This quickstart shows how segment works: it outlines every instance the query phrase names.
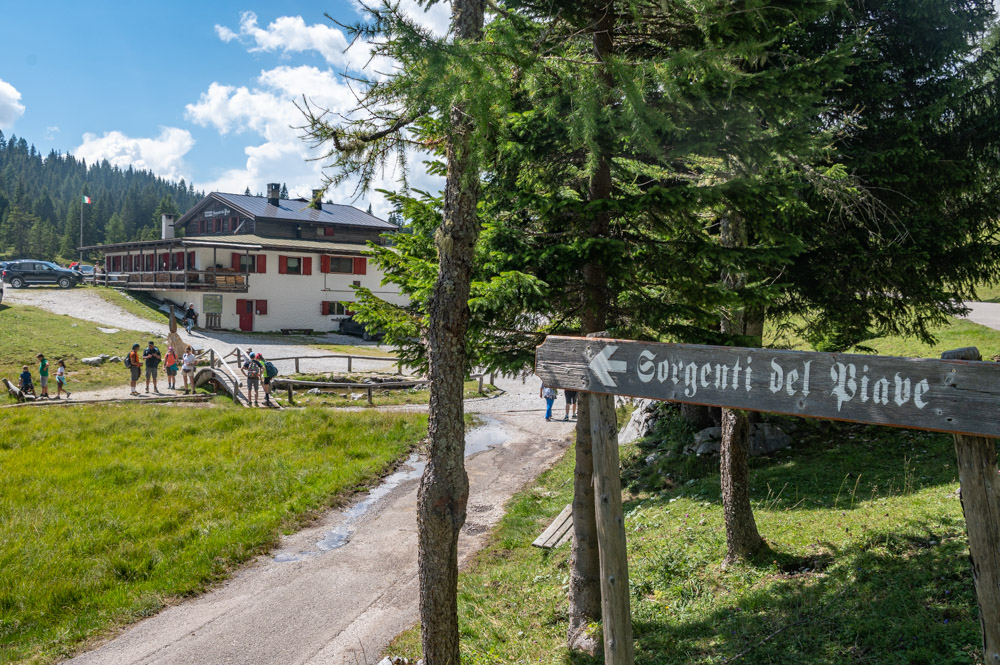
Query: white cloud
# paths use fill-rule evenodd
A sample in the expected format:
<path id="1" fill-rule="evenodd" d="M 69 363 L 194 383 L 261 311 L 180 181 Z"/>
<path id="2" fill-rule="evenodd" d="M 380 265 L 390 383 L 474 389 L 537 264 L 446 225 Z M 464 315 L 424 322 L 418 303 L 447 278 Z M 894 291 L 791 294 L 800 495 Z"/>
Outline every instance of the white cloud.
<path id="1" fill-rule="evenodd" d="M 94 163 L 106 159 L 112 164 L 124 169 L 131 165 L 137 169 L 146 169 L 165 179 L 176 180 L 189 177 L 188 170 L 182 157 L 193 147 L 195 142 L 189 131 L 171 127 L 162 127 L 159 136 L 155 138 L 132 138 L 118 131 L 106 132 L 102 138 L 90 133 L 83 134 L 83 142 L 74 152 L 75 157 Z"/>
<path id="2" fill-rule="evenodd" d="M 249 52 L 279 52 L 284 53 L 317 51 L 331 65 L 343 67 L 351 64 L 351 56 L 344 52 L 348 45 L 348 40 L 342 31 L 330 25 L 318 24 L 307 25 L 301 16 L 285 16 L 277 18 L 265 28 L 259 28 L 257 14 L 248 11 L 241 14 L 239 29 L 238 33 L 225 26 L 215 25 L 216 32 L 222 40 L 228 42 L 238 37 L 242 43 L 251 45 Z"/>
<path id="3" fill-rule="evenodd" d="M 354 107 L 355 100 L 350 90 L 333 72 L 309 66 L 293 67 L 284 66 L 261 72 L 254 87 L 237 87 L 213 83 L 197 102 L 186 107 L 188 119 L 202 126 L 214 128 L 221 133 L 254 133 L 264 140 L 245 149 L 247 160 L 242 168 L 230 169 L 215 178 L 195 183 L 197 189 L 241 193 L 248 187 L 255 193 L 263 190 L 267 182 L 286 182 L 292 197 L 310 197 L 312 189 L 322 185 L 324 161 L 314 159 L 319 156 L 301 137 L 305 120 L 295 103 L 305 95 L 310 101 L 334 112 L 347 112 Z M 414 185 L 433 191 L 441 186 L 438 179 L 426 177 L 418 161 L 413 161 Z M 328 193 L 328 199 L 348 203 L 355 196 L 354 185 L 346 184 Z M 381 175 L 372 188 L 399 189 L 399 180 L 394 170 Z M 382 194 L 373 193 L 370 198 L 375 213 L 386 216 L 390 209 Z M 363 208 L 370 202 L 367 198 L 356 203 Z"/>
<path id="4" fill-rule="evenodd" d="M 46 140 L 53 141 L 58 133 L 62 130 L 57 126 L 50 126 L 46 128 L 44 136 Z"/>
<path id="5" fill-rule="evenodd" d="M 0 130 L 12 128 L 16 120 L 24 114 L 25 110 L 25 106 L 20 103 L 21 93 L 12 85 L 0 78 Z"/>

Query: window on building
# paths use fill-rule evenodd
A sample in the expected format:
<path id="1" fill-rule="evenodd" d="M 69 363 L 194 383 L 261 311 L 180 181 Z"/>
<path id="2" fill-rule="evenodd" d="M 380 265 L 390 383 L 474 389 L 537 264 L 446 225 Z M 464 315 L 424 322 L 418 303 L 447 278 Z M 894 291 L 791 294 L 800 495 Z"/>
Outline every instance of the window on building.
<path id="1" fill-rule="evenodd" d="M 257 272 L 257 266 L 256 255 L 248 255 L 242 254 L 240 257 L 240 264 L 239 268 L 240 272 L 244 272 L 253 273 Z"/>
<path id="2" fill-rule="evenodd" d="M 288 257 L 286 270 L 287 274 L 302 274 L 301 257 Z"/>
<path id="3" fill-rule="evenodd" d="M 330 264 L 329 273 L 337 273 L 352 274 L 354 265 L 352 257 L 338 257 L 334 256 L 330 258 Z"/>
<path id="4" fill-rule="evenodd" d="M 344 302 L 324 301 L 322 304 L 322 312 L 324 315 L 341 316 L 348 316 L 353 313 L 345 307 Z"/>

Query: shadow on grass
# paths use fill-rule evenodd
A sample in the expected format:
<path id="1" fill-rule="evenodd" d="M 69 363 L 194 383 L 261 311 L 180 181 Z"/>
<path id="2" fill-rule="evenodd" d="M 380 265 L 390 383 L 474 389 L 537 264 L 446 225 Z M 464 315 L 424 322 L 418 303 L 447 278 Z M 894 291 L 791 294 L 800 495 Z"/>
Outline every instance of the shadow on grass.
<path id="1" fill-rule="evenodd" d="M 771 456 L 750 458 L 751 501 L 772 510 L 853 509 L 874 499 L 906 495 L 921 489 L 958 482 L 951 435 L 868 425 L 813 423 L 808 422 L 804 425 L 797 423 L 791 448 Z M 665 502 L 676 496 L 688 496 L 721 504 L 718 455 L 686 455 L 679 452 L 687 442 L 683 430 L 675 427 L 681 440 L 648 439 L 639 442 L 636 454 L 623 459 L 623 486 L 635 493 L 647 495 L 646 501 Z"/>
<path id="2" fill-rule="evenodd" d="M 944 533 L 927 538 L 905 537 L 890 533 L 873 534 L 882 547 L 878 552 L 861 547 L 810 562 L 777 554 L 780 566 L 767 590 L 749 589 L 735 603 L 715 609 L 710 615 L 691 621 L 684 620 L 685 608 L 664 608 L 645 598 L 632 598 L 637 664 L 685 663 L 799 663 L 822 664 L 861 663 L 922 663 L 942 665 L 975 663 L 980 647 L 978 620 L 974 615 L 975 599 L 965 555 L 964 533 L 953 525 Z"/>

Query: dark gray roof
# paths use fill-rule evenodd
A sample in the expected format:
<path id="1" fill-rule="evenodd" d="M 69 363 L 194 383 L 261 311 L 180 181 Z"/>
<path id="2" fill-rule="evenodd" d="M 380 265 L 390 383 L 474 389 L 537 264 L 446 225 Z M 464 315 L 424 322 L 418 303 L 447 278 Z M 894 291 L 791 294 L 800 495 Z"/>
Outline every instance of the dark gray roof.
<path id="1" fill-rule="evenodd" d="M 322 210 L 311 208 L 308 203 L 301 200 L 279 199 L 277 206 L 270 205 L 266 197 L 262 197 L 213 192 L 206 199 L 213 198 L 234 208 L 255 219 L 274 219 L 282 221 L 297 222 L 305 221 L 314 223 L 374 228 L 388 230 L 396 230 L 396 226 L 351 206 L 325 203 Z M 185 225 L 198 209 L 202 207 L 203 201 L 194 207 L 177 222 Z"/>

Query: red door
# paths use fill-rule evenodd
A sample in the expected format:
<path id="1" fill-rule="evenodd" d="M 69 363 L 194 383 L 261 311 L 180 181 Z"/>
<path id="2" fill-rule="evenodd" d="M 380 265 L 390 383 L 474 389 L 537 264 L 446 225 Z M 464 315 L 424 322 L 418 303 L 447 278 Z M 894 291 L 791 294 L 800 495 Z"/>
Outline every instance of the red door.
<path id="1" fill-rule="evenodd" d="M 240 328 L 241 331 L 253 331 L 253 319 L 254 315 L 253 306 L 253 300 L 237 299 L 236 302 L 237 313 L 239 314 Z"/>

